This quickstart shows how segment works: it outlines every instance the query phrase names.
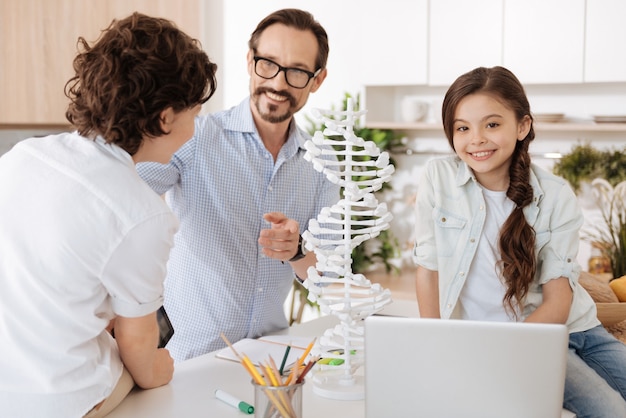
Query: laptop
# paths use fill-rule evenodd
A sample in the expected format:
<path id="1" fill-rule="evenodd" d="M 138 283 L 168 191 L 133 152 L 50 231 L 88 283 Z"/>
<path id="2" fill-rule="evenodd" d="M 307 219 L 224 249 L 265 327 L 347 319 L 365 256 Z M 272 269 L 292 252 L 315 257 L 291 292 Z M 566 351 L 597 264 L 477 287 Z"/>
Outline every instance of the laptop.
<path id="1" fill-rule="evenodd" d="M 558 418 L 574 415 L 562 408 L 568 340 L 568 331 L 565 325 L 428 319 L 385 316 L 372 316 L 365 319 L 365 401 L 367 418 L 401 417 L 450 418 Z"/>

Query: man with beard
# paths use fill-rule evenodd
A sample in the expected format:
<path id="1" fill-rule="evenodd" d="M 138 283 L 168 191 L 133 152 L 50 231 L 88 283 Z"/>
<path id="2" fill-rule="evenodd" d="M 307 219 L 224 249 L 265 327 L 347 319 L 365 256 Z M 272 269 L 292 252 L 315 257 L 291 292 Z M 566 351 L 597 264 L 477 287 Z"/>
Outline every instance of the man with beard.
<path id="1" fill-rule="evenodd" d="M 326 32 L 310 13 L 295 8 L 275 11 L 260 22 L 250 37 L 247 64 L 250 77 L 250 96 L 233 109 L 197 118 L 195 135 L 175 154 L 167 165 L 151 163 L 138 165 L 139 174 L 159 193 L 164 194 L 181 223 L 170 258 L 165 286 L 165 307 L 176 330 L 167 347 L 176 361 L 184 360 L 224 347 L 221 332 L 231 341 L 257 337 L 289 326 L 282 307 L 293 283 L 294 274 L 301 279 L 307 278 L 307 268 L 316 264 L 315 254 L 304 251 L 300 234 L 323 207 L 333 205 L 339 198 L 339 189 L 304 160 L 304 143 L 310 136 L 297 126 L 293 115 L 304 106 L 310 93 L 317 91 L 327 75 L 326 64 L 329 48 Z"/>

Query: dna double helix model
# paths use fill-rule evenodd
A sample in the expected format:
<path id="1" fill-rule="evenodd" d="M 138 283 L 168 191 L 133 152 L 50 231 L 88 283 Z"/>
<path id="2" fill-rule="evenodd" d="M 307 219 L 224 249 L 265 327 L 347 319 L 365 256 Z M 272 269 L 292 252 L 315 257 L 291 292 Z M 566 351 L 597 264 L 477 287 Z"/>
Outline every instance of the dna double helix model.
<path id="1" fill-rule="evenodd" d="M 316 219 L 311 219 L 307 230 L 303 234 L 306 248 L 317 255 L 317 265 L 308 269 L 308 277 L 303 284 L 308 291 L 308 299 L 318 304 L 322 313 L 337 316 L 340 324 L 326 331 L 317 341 L 312 353 L 323 357 L 313 371 L 313 391 L 321 396 L 335 399 L 355 400 L 364 398 L 363 373 L 358 373 L 364 362 L 364 330 L 362 319 L 379 311 L 391 301 L 391 292 L 376 283 L 372 284 L 363 274 L 352 273 L 352 252 L 354 248 L 388 228 L 392 217 L 385 203 L 378 203 L 374 193 L 390 180 L 394 170 L 387 152 L 381 152 L 374 142 L 357 137 L 354 132 L 355 123 L 366 111 L 354 111 L 352 99 L 348 99 L 346 111 L 314 110 L 313 116 L 324 123 L 325 129 L 317 132 L 304 144 L 307 151 L 304 158 L 311 163 L 318 172 L 324 173 L 329 180 L 342 188 L 343 196 L 335 205 L 321 209 Z"/>

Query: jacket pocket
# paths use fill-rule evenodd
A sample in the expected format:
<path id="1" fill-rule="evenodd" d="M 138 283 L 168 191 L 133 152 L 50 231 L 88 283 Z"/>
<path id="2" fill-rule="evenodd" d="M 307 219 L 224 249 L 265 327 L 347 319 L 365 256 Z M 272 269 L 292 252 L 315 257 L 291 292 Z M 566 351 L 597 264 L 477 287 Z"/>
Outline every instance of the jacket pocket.
<path id="1" fill-rule="evenodd" d="M 435 233 L 438 256 L 445 257 L 449 257 L 455 254 L 456 247 L 461 244 L 463 232 L 467 223 L 467 219 L 464 218 L 445 210 L 436 207 L 433 214 L 433 219 L 435 227 Z"/>

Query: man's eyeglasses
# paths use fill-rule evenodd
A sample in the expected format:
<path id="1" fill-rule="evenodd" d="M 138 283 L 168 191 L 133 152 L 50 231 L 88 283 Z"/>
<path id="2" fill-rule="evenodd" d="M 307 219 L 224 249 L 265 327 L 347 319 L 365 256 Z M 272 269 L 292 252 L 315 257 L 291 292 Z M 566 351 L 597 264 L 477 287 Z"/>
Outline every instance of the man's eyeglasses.
<path id="1" fill-rule="evenodd" d="M 253 57 L 255 64 L 255 73 L 260 77 L 266 79 L 271 79 L 277 76 L 283 70 L 287 84 L 294 88 L 301 89 L 305 88 L 312 78 L 316 77 L 320 72 L 321 68 L 314 73 L 303 69 L 284 67 L 269 59 L 257 56 Z"/>

